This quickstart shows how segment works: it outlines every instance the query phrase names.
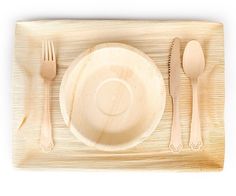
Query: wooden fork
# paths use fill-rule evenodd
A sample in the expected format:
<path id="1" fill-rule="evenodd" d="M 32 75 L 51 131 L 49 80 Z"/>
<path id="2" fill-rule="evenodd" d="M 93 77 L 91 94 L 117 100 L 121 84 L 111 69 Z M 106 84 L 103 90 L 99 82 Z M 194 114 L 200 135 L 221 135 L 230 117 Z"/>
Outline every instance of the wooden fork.
<path id="1" fill-rule="evenodd" d="M 52 41 L 43 41 L 42 44 L 42 49 L 41 70 L 41 76 L 44 80 L 44 107 L 40 136 L 40 146 L 43 151 L 48 152 L 52 150 L 54 146 L 54 145 L 51 120 L 50 107 L 50 94 L 52 82 L 56 76 L 56 58 L 55 53 L 54 46 Z"/>

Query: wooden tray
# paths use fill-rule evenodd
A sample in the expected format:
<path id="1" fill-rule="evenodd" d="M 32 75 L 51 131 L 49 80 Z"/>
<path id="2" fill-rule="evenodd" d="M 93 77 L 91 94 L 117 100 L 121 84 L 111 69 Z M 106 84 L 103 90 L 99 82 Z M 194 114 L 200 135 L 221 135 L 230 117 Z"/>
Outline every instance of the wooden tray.
<path id="1" fill-rule="evenodd" d="M 156 21 L 102 20 L 64 20 L 50 21 L 17 22 L 16 28 L 15 61 L 13 68 L 13 112 L 14 116 L 13 123 L 13 162 L 17 167 L 26 168 L 84 168 L 119 169 L 123 168 L 130 169 L 163 169 L 187 171 L 200 170 L 218 170 L 223 169 L 224 155 L 224 64 L 223 25 L 219 23 L 192 21 Z M 74 59 L 83 51 L 97 44 L 105 42 L 118 42 L 128 44 L 141 50 L 152 58 L 162 73 L 165 81 L 167 96 L 165 112 L 159 125 L 151 136 L 141 144 L 128 150 L 113 153 L 100 151 L 80 143 L 71 133 L 63 121 L 59 105 L 59 87 L 64 72 Z M 182 51 L 187 41 L 194 39 L 200 40 L 204 50 L 206 59 L 206 68 L 200 79 L 200 111 L 201 127 L 203 132 L 204 146 L 203 150 L 199 152 L 194 152 L 189 149 L 188 144 L 191 116 L 191 88 L 189 79 L 181 71 L 181 90 L 180 107 L 184 149 L 180 154 L 172 154 L 168 147 L 172 116 L 171 99 L 168 93 L 168 57 L 172 39 L 177 36 L 182 40 Z M 55 141 L 55 147 L 52 153 L 42 153 L 39 147 L 39 135 L 43 106 L 43 81 L 39 74 L 42 39 L 53 39 L 56 48 L 58 67 L 58 74 L 53 85 L 52 121 Z M 27 118 L 21 129 L 17 129 L 25 114 Z"/>

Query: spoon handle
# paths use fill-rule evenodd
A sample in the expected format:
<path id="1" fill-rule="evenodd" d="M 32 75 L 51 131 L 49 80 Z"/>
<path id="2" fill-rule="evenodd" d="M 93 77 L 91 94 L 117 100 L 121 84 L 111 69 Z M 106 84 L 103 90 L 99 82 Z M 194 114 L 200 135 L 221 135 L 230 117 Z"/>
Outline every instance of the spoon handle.
<path id="1" fill-rule="evenodd" d="M 192 150 L 200 150 L 203 145 L 201 132 L 200 121 L 199 114 L 198 97 L 198 82 L 197 80 L 193 80 L 192 83 L 192 89 L 193 97 L 192 95 L 193 100 L 192 107 L 192 118 L 191 127 L 190 138 L 189 145 Z"/>
<path id="2" fill-rule="evenodd" d="M 171 137 L 169 147 L 172 152 L 179 152 L 181 151 L 183 147 L 182 143 L 181 132 L 179 112 L 179 100 L 177 98 L 173 98 L 173 118 L 172 122 Z"/>

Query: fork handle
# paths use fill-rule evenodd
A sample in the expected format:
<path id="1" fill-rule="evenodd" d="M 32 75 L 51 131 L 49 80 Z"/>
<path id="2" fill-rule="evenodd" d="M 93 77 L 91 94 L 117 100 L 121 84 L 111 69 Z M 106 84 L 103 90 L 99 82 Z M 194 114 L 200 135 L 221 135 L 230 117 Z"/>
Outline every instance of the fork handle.
<path id="1" fill-rule="evenodd" d="M 52 128 L 50 110 L 50 98 L 51 84 L 52 82 L 48 80 L 44 80 L 45 83 L 44 88 L 44 106 L 42 122 L 41 126 L 40 139 L 40 146 L 43 152 L 49 152 L 53 149 L 54 145 L 52 132 Z"/>

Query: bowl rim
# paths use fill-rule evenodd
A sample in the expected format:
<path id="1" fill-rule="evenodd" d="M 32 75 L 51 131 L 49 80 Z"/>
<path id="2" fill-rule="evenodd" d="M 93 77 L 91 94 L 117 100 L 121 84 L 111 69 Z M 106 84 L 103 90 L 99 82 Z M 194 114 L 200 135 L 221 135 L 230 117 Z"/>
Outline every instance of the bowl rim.
<path id="1" fill-rule="evenodd" d="M 154 61 L 146 54 L 140 50 L 132 46 L 123 43 L 115 42 L 107 42 L 105 43 L 101 43 L 94 46 L 88 49 L 87 49 L 80 54 L 74 59 L 65 72 L 62 79 L 60 87 L 59 98 L 59 102 L 62 116 L 65 123 L 76 138 L 83 143 L 88 146 L 93 147 L 99 150 L 104 151 L 122 151 L 133 147 L 141 143 L 155 131 L 155 129 L 158 125 L 163 116 L 166 104 L 166 93 L 165 84 L 162 73 L 161 72 L 158 68 Z M 163 86 L 162 91 L 163 95 L 162 106 L 159 118 L 156 117 L 148 128 L 139 136 L 138 136 L 126 143 L 117 145 L 112 145 L 100 144 L 90 140 L 80 133 L 79 129 L 74 127 L 69 116 L 66 111 L 66 107 L 64 103 L 65 103 L 63 93 L 63 89 L 67 81 L 66 78 L 68 78 L 69 73 L 70 73 L 82 58 L 86 56 L 93 51 L 109 47 L 114 47 L 125 48 L 132 51 L 137 53 L 147 60 L 148 62 L 154 66 L 157 73 L 160 73 L 161 80 L 160 81 L 162 82 L 161 86 Z"/>

